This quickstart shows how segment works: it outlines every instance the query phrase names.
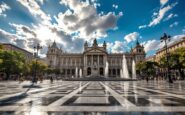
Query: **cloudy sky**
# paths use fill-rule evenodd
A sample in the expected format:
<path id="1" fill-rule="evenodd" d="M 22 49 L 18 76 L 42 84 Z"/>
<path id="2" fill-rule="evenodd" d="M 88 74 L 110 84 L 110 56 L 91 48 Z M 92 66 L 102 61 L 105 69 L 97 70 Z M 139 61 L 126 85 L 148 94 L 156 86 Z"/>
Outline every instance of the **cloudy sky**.
<path id="1" fill-rule="evenodd" d="M 41 55 L 45 54 L 47 50 L 47 46 L 55 40 L 60 48 L 67 52 L 83 52 L 83 42 L 87 40 L 90 45 L 93 39 L 97 38 L 99 43 L 102 44 L 104 40 L 107 42 L 108 50 L 110 52 L 116 53 L 129 51 L 131 46 L 135 45 L 137 38 L 141 44 L 145 46 L 145 51 L 147 52 L 147 56 L 154 54 L 157 49 L 164 46 L 159 40 L 165 31 L 172 36 L 171 42 L 178 41 L 185 33 L 185 8 L 184 10 L 185 0 L 0 0 L 0 42 L 11 43 L 28 50 L 33 51 L 34 44 L 39 43 L 44 47 L 41 51 Z"/>

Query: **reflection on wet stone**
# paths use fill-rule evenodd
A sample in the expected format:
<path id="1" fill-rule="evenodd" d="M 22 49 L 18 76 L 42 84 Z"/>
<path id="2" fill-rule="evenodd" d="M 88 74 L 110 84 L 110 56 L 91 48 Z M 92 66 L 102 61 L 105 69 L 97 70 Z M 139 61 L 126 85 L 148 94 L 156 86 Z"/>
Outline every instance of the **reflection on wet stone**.
<path id="1" fill-rule="evenodd" d="M 59 99 L 60 98 L 62 97 L 60 96 L 57 96 L 53 97 L 46 97 L 34 98 L 27 104 L 30 106 L 36 106 L 41 105 L 46 106 Z"/>
<path id="2" fill-rule="evenodd" d="M 73 97 L 63 104 L 63 105 L 68 106 L 113 106 L 120 105 L 119 102 L 117 102 L 115 98 L 111 96 L 107 96 L 109 97 Z"/>
<path id="3" fill-rule="evenodd" d="M 66 113 L 60 112 L 48 112 L 48 115 L 185 115 L 185 113 L 181 112 L 175 112 L 177 113 L 173 112 L 64 112 Z"/>
<path id="4" fill-rule="evenodd" d="M 140 81 L 134 82 L 113 82 L 115 81 L 103 82 L 93 81 L 87 82 L 80 82 L 78 81 L 74 82 L 62 81 L 62 83 L 54 84 L 51 85 L 47 83 L 43 84 L 40 84 L 41 88 L 36 88 L 31 90 L 27 95 L 21 96 L 14 96 L 0 99 L 0 115 L 27 115 L 25 114 L 33 115 L 42 115 L 41 113 L 45 113 L 43 115 L 105 115 L 157 115 L 155 114 L 164 115 L 185 115 L 185 93 L 185 82 L 182 81 L 177 84 L 173 84 L 173 86 L 166 86 L 164 82 L 159 83 L 150 82 L 148 83 Z M 10 90 L 3 90 L 4 86 L 0 84 L 0 93 L 2 96 L 12 94 L 18 91 L 20 91 L 23 89 L 18 89 L 19 85 L 9 86 Z M 95 111 L 97 112 L 90 112 Z"/>

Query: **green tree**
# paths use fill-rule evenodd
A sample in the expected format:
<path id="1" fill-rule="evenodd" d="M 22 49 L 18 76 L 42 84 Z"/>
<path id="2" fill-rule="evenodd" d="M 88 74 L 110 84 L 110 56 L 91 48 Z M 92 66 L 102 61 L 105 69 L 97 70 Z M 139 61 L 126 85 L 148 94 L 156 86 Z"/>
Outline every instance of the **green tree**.
<path id="1" fill-rule="evenodd" d="M 11 74 L 15 74 L 19 75 L 22 70 L 23 72 L 25 62 L 25 58 L 23 54 L 19 52 L 13 51 L 8 51 L 0 50 L 0 71 L 5 73 L 6 75 L 6 80 L 9 79 L 9 78 Z"/>
<path id="2" fill-rule="evenodd" d="M 57 78 L 58 78 L 58 77 L 61 73 L 60 69 L 54 69 L 53 71 Z"/>
<path id="3" fill-rule="evenodd" d="M 140 62 L 136 64 L 136 69 L 137 73 L 141 75 L 141 76 L 150 77 L 154 78 L 156 75 L 156 68 L 158 67 L 158 63 L 150 61 L 145 61 L 147 62 Z"/>
<path id="4" fill-rule="evenodd" d="M 3 45 L 0 44 L 0 50 L 3 50 Z"/>
<path id="5" fill-rule="evenodd" d="M 0 66 L 3 62 L 2 56 L 1 56 L 3 51 L 1 50 L 3 49 L 1 44 L 0 47 Z M 1 70 L 0 69 L 0 71 L 1 71 Z"/>
<path id="6" fill-rule="evenodd" d="M 185 79 L 185 78 L 184 74 L 183 69 L 185 69 L 185 47 L 181 47 L 183 48 L 179 48 L 172 52 L 170 54 L 168 58 L 169 58 L 169 65 L 170 69 L 177 70 L 179 71 L 181 79 Z M 167 64 L 166 57 L 162 57 L 160 60 L 160 67 L 163 68 L 167 68 Z"/>
<path id="7" fill-rule="evenodd" d="M 29 64 L 31 74 L 34 75 L 36 73 L 37 76 L 36 77 L 40 76 L 38 75 L 43 75 L 47 70 L 48 67 L 47 64 L 46 64 L 41 61 L 40 61 L 36 60 L 38 61 L 34 60 Z"/>
<path id="8" fill-rule="evenodd" d="M 142 76 L 142 72 L 144 69 L 144 62 L 138 62 L 136 65 L 136 73 L 140 75 L 141 76 Z"/>
<path id="9" fill-rule="evenodd" d="M 181 63 L 183 70 L 185 67 L 185 47 L 181 47 L 183 48 L 179 48 L 172 53 L 175 54 L 179 56 L 179 63 Z"/>
<path id="10" fill-rule="evenodd" d="M 53 73 L 53 69 L 51 68 L 47 68 L 47 70 L 46 71 L 48 75 Z"/>

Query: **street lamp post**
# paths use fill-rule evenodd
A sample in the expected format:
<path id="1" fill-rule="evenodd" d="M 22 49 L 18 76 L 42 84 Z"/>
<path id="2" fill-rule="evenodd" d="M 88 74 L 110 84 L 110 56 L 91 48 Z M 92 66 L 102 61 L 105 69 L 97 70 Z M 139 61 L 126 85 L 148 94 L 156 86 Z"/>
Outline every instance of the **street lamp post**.
<path id="1" fill-rule="evenodd" d="M 168 49 L 167 44 L 167 40 L 170 40 L 171 36 L 170 36 L 165 33 L 164 34 L 160 39 L 162 43 L 164 40 L 165 44 L 166 57 L 167 65 L 167 74 L 169 82 L 169 83 L 173 83 L 173 81 L 170 74 L 169 60 L 169 55 L 168 51 L 167 47 Z"/>
<path id="2" fill-rule="evenodd" d="M 37 45 L 33 47 L 34 49 L 35 63 L 35 72 L 34 70 L 35 73 L 33 77 L 32 83 L 33 81 L 33 83 L 38 81 L 36 79 L 37 73 L 37 58 L 39 57 L 38 54 L 39 50 L 43 48 L 39 45 L 41 44 L 37 44 Z M 35 51 L 36 51 L 36 52 L 35 53 Z"/>

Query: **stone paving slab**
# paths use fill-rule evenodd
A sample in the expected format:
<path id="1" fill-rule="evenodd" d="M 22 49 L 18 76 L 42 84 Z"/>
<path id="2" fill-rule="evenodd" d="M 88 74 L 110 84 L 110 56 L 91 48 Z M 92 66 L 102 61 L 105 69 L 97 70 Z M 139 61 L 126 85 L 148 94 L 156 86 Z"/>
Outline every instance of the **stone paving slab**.
<path id="1" fill-rule="evenodd" d="M 79 103 L 82 103 L 85 104 L 83 103 L 88 104 L 108 104 L 109 102 L 107 98 L 108 97 L 80 97 L 73 103 L 81 104 Z"/>
<path id="2" fill-rule="evenodd" d="M 99 82 L 97 81 L 55 81 L 52 85 L 49 81 L 45 81 L 42 83 L 38 83 L 40 88 L 34 88 L 28 89 L 22 87 L 25 85 L 29 85 L 29 82 L 24 82 L 20 84 L 17 82 L 9 82 L 8 81 L 9 85 L 0 82 L 0 114 L 21 115 L 27 114 L 34 115 L 46 115 L 75 114 L 80 115 L 85 113 L 82 112 L 90 112 L 87 114 L 109 114 L 114 115 L 116 111 L 121 114 L 140 114 L 140 112 L 144 112 L 146 114 L 162 114 L 175 115 L 176 113 L 179 115 L 184 115 L 185 111 L 185 81 L 178 81 L 173 84 L 169 84 L 165 81 L 157 82 L 152 82 L 152 81 L 148 83 L 144 81 L 128 81 L 130 82 L 108 81 L 104 82 L 104 81 Z M 27 94 L 20 98 L 17 96 L 23 93 Z M 77 112 L 76 114 L 73 112 Z"/>

